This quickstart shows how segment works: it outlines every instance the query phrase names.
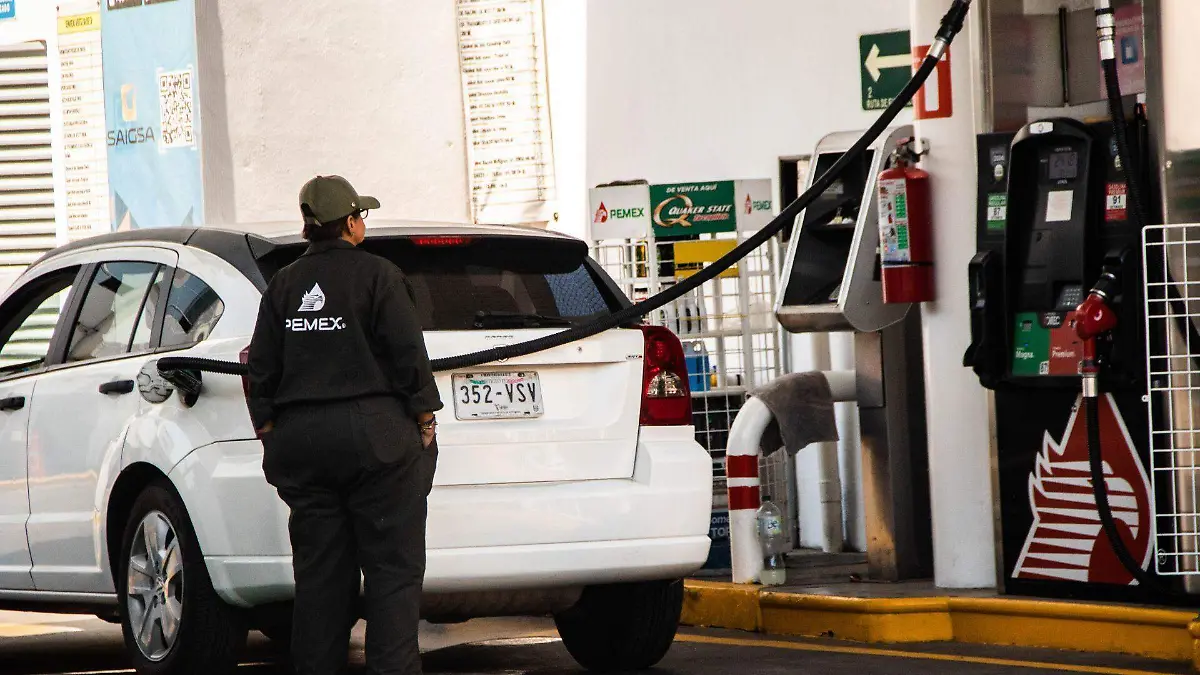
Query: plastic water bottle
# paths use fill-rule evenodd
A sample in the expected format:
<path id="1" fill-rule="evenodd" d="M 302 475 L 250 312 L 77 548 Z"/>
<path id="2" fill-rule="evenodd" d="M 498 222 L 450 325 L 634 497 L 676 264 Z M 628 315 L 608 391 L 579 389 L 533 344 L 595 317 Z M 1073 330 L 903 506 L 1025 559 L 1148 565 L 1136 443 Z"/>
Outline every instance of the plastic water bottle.
<path id="1" fill-rule="evenodd" d="M 790 547 L 784 534 L 783 515 L 779 507 L 772 503 L 769 496 L 764 496 L 762 504 L 756 514 L 759 541 L 763 551 L 764 565 L 760 577 L 761 584 L 765 586 L 783 585 L 786 581 L 786 567 L 784 555 Z"/>

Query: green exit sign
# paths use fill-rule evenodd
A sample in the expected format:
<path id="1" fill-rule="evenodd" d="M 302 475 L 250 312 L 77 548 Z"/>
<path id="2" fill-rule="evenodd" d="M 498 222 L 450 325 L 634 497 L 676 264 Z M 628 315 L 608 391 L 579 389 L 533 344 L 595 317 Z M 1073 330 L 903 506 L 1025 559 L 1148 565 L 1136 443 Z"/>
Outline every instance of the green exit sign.
<path id="1" fill-rule="evenodd" d="M 893 31 L 864 35 L 859 37 L 860 73 L 862 89 L 862 109 L 868 111 L 883 110 L 892 103 L 912 77 L 912 51 L 909 31 Z"/>

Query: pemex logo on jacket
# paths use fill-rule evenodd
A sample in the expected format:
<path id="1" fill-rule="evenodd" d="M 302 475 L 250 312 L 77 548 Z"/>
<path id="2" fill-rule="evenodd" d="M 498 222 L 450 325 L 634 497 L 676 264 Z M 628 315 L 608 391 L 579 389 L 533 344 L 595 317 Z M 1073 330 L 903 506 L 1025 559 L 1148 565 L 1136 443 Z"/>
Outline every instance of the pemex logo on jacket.
<path id="1" fill-rule="evenodd" d="M 327 301 L 324 293 L 320 287 L 319 283 L 315 283 L 312 289 L 303 295 L 301 304 L 297 311 L 302 312 L 316 312 L 321 310 Z"/>
<path id="2" fill-rule="evenodd" d="M 1123 567 L 1102 531 L 1090 477 L 1086 419 L 1081 413 L 1081 398 L 1077 400 L 1063 439 L 1057 444 L 1047 432 L 1029 480 L 1029 494 L 1034 520 L 1013 573 L 1014 578 L 1071 581 L 1133 586 L 1137 582 Z M 1151 559 L 1151 524 L 1150 480 L 1111 395 L 1099 397 L 1105 475 L 1114 519 L 1133 555 L 1146 569 Z"/>
<path id="3" fill-rule="evenodd" d="M 314 317 L 312 318 L 290 318 L 285 320 L 285 329 L 294 332 L 328 332 L 345 330 L 347 325 L 343 317 Z M 303 294 L 301 303 L 297 312 L 319 312 L 326 306 L 326 295 L 316 282 L 311 290 Z"/>

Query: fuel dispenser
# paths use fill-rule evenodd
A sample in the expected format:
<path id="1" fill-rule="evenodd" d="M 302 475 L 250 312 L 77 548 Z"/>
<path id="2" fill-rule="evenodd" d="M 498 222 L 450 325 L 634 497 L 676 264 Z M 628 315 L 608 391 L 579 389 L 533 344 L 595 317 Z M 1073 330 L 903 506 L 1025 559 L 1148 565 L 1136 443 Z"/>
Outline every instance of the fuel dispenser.
<path id="1" fill-rule="evenodd" d="M 933 575 L 920 318 L 910 302 L 884 302 L 884 275 L 909 270 L 893 288 L 902 297 L 915 298 L 928 292 L 932 260 L 926 256 L 927 248 L 910 246 L 908 226 L 922 215 L 906 207 L 922 188 L 917 183 L 898 200 L 896 184 L 910 177 L 900 162 L 910 146 L 912 126 L 889 129 L 804 211 L 797 215 L 784 264 L 776 315 L 781 325 L 792 333 L 853 332 L 855 337 L 856 399 L 859 411 L 867 549 L 868 577 L 877 580 L 923 579 Z M 843 156 L 861 133 L 834 133 L 822 139 L 814 150 L 809 183 Z M 881 173 L 892 185 L 880 186 Z M 880 207 L 893 210 L 880 217 Z M 881 232 L 888 241 L 881 247 Z"/>
<path id="2" fill-rule="evenodd" d="M 968 268 L 972 341 L 963 359 L 993 395 L 1003 591 L 1013 594 L 1161 602 L 1160 594 L 1136 583 L 1135 575 L 1123 566 L 1102 525 L 1090 473 L 1088 426 L 1081 403 L 1082 372 L 1097 370 L 1101 392 L 1097 399 L 1104 474 L 1113 518 L 1136 565 L 1149 569 L 1153 550 L 1154 512 L 1149 467 L 1146 368 L 1140 226 L 1131 216 L 1128 196 L 1130 175 L 1138 171 L 1142 186 L 1153 183 L 1146 159 L 1147 123 L 1140 107 L 1129 124 L 1135 166 L 1123 165 L 1110 122 L 1084 123 L 1068 118 L 1042 119 L 1026 125 L 1017 132 L 988 134 L 978 137 L 979 180 L 977 234 L 978 251 Z M 1096 287 L 1100 304 L 1115 312 L 1095 331 L 1088 305 L 1078 310 Z M 1082 335 L 1102 334 L 1093 349 Z"/>

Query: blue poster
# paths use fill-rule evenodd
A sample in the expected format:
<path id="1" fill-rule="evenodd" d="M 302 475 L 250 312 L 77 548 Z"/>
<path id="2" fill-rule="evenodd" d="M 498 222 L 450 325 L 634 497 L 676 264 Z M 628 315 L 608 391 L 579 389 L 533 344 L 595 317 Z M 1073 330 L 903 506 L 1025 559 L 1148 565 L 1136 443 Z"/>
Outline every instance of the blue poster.
<path id="1" fill-rule="evenodd" d="M 194 0 L 108 0 L 103 4 L 102 39 L 108 164 L 114 230 L 186 225 L 203 222 L 203 196 L 198 105 L 196 29 Z"/>

